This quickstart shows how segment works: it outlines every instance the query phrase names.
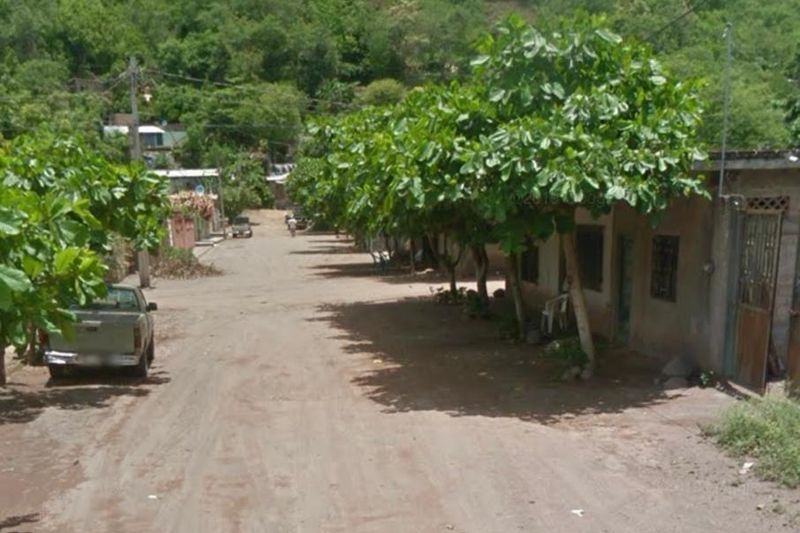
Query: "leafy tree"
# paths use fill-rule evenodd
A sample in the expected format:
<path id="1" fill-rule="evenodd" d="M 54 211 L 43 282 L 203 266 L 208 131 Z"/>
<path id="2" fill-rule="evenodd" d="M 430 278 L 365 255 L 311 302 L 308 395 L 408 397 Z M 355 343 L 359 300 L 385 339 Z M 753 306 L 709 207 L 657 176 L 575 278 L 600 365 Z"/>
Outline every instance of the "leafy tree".
<path id="1" fill-rule="evenodd" d="M 501 247 L 512 255 L 520 250 L 528 234 L 542 239 L 555 232 L 561 233 L 569 284 L 582 346 L 590 360 L 589 374 L 594 364 L 594 350 L 579 273 L 573 233 L 575 208 L 584 207 L 594 215 L 607 214 L 616 203 L 625 202 L 645 215 L 662 211 L 673 197 L 704 193 L 702 179 L 689 174 L 693 161 L 702 156 L 696 141 L 700 109 L 697 95 L 692 85 L 670 79 L 646 47 L 623 41 L 619 36 L 594 24 L 575 24 L 569 29 L 546 36 L 514 17 L 502 24 L 495 38 L 487 37 L 481 47 L 482 55 L 474 61 L 476 78 L 482 85 L 486 98 L 495 105 L 500 125 L 467 160 L 465 171 L 485 175 L 486 188 L 481 192 L 484 214 L 498 225 Z M 517 217 L 532 207 L 535 216 Z"/>
<path id="2" fill-rule="evenodd" d="M 261 207 L 261 200 L 254 189 L 242 184 L 224 185 L 223 191 L 225 206 L 225 214 L 230 221 L 248 209 Z"/>
<path id="3" fill-rule="evenodd" d="M 203 94 L 197 108 L 182 115 L 181 119 L 189 126 L 187 151 L 190 157 L 201 158 L 206 146 L 217 144 L 237 148 L 241 151 L 259 150 L 265 142 L 270 154 L 275 157 L 285 157 L 293 141 L 302 129 L 302 112 L 306 105 L 304 96 L 288 84 L 261 83 L 244 86 L 227 88 Z"/>
<path id="4" fill-rule="evenodd" d="M 68 307 L 73 304 L 82 304 L 104 294 L 103 267 L 98 254 L 109 249 L 112 232 L 123 235 L 142 247 L 153 247 L 161 240 L 167 200 L 164 181 L 146 174 L 140 167 L 125 167 L 114 165 L 74 140 L 57 140 L 45 133 L 34 136 L 21 136 L 0 146 L 0 353 L 10 344 L 21 346 L 27 344 L 33 327 L 52 332 L 60 331 L 68 335 L 74 318 Z M 0 357 L 0 384 L 6 382 L 3 361 Z"/>
<path id="5" fill-rule="evenodd" d="M 378 105 L 376 106 L 395 104 L 402 100 L 406 90 L 402 83 L 396 80 L 390 79 L 380 79 L 372 82 L 361 90 L 358 95 L 359 101 L 366 105 Z"/>

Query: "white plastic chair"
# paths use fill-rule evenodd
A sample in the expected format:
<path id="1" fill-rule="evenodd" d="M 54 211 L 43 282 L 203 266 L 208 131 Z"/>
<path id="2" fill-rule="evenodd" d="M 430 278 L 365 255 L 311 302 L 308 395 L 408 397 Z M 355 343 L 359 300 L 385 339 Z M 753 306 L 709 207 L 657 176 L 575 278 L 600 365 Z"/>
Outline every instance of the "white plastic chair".
<path id="1" fill-rule="evenodd" d="M 569 300 L 569 296 L 565 293 L 558 296 L 545 302 L 544 308 L 541 315 L 541 321 L 540 330 L 544 333 L 552 335 L 554 323 L 557 319 L 559 327 L 563 330 L 567 328 L 567 313 Z"/>

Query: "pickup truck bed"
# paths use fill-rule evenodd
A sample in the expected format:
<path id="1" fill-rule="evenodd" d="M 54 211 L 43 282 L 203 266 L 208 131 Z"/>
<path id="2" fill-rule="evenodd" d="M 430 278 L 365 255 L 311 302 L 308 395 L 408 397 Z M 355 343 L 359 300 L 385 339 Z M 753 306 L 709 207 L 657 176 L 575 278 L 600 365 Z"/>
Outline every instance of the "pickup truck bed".
<path id="1" fill-rule="evenodd" d="M 109 287 L 109 295 L 106 299 L 87 308 L 74 310 L 77 320 L 74 329 L 74 335 L 68 338 L 58 334 L 50 336 L 45 352 L 45 359 L 54 377 L 60 377 L 68 368 L 92 366 L 129 367 L 138 375 L 146 377 L 148 367 L 154 355 L 153 319 L 148 311 L 156 309 L 154 304 L 148 305 L 140 291 L 133 287 L 115 285 Z"/>

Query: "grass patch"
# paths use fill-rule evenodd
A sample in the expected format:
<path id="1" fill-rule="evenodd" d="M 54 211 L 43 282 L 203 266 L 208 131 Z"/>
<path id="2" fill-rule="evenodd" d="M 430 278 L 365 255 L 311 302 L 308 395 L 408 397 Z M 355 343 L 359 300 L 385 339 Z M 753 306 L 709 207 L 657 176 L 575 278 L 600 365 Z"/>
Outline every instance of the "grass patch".
<path id="1" fill-rule="evenodd" d="M 782 395 L 775 394 L 761 399 L 752 399 L 739 402 L 724 413 L 718 423 L 708 429 L 719 445 L 733 455 L 751 457 L 755 459 L 755 471 L 761 477 L 768 480 L 776 481 L 793 488 L 800 486 L 800 404 Z"/>

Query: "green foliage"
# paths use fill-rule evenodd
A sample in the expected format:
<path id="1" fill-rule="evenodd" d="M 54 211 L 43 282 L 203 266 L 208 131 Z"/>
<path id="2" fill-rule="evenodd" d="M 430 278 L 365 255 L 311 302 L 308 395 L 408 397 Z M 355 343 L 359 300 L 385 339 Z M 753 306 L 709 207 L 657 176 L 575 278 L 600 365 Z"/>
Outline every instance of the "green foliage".
<path id="1" fill-rule="evenodd" d="M 247 209 L 253 209 L 261 207 L 261 200 L 258 195 L 252 188 L 242 184 L 237 185 L 227 185 L 223 187 L 223 191 L 225 206 L 225 216 L 231 221 Z"/>
<path id="2" fill-rule="evenodd" d="M 109 250 L 112 231 L 132 238 L 140 245 L 154 245 L 161 237 L 160 217 L 166 199 L 162 197 L 163 183 L 136 168 L 116 166 L 74 140 L 57 140 L 42 132 L 35 137 L 22 136 L 0 145 L 0 346 L 11 344 L 23 347 L 27 341 L 27 331 L 30 325 L 48 331 L 60 331 L 68 335 L 74 316 L 67 310 L 71 304 L 83 304 L 104 294 L 104 267 L 97 252 Z"/>
<path id="3" fill-rule="evenodd" d="M 380 79 L 372 82 L 363 89 L 359 94 L 359 101 L 366 105 L 373 105 L 378 106 L 395 104 L 402 100 L 406 90 L 402 83 L 393 79 Z"/>
<path id="4" fill-rule="evenodd" d="M 780 482 L 790 487 L 800 486 L 800 403 L 779 395 L 769 395 L 761 399 L 753 399 L 739 402 L 727 410 L 717 424 L 710 428 L 711 433 L 722 447 L 737 456 L 753 457 L 756 461 L 755 471 L 764 478 Z"/>
<path id="5" fill-rule="evenodd" d="M 549 343 L 545 348 L 543 354 L 546 357 L 565 363 L 566 366 L 573 367 L 575 366 L 582 367 L 588 362 L 588 357 L 581 347 L 581 343 L 579 337 L 569 337 L 561 339 L 555 340 Z"/>
<path id="6" fill-rule="evenodd" d="M 220 161 L 212 161 L 210 147 L 217 145 L 239 150 L 254 151 L 265 150 L 272 155 L 283 155 L 302 129 L 302 112 L 306 105 L 305 97 L 289 84 L 277 84 L 261 83 L 257 84 L 203 92 L 194 108 L 181 115 L 180 119 L 190 126 L 184 156 L 184 164 L 212 164 L 219 165 Z"/>
<path id="7" fill-rule="evenodd" d="M 551 233 L 570 229 L 573 206 L 581 205 L 597 215 L 607 212 L 616 202 L 625 202 L 644 214 L 662 211 L 672 197 L 705 193 L 701 179 L 689 174 L 693 161 L 702 156 L 696 140 L 700 110 L 699 100 L 691 83 L 672 80 L 646 47 L 623 41 L 619 36 L 591 22 L 576 21 L 569 29 L 546 36 L 515 17 L 502 24 L 496 37 L 486 37 L 481 46 L 481 55 L 473 61 L 482 96 L 494 105 L 500 124 L 495 133 L 481 139 L 479 147 L 465 151 L 463 173 L 484 176 L 479 206 L 485 216 L 499 226 L 501 247 L 510 252 L 521 251 L 527 237 L 545 238 Z"/>
<path id="8" fill-rule="evenodd" d="M 35 136 L 21 136 L 4 146 L 4 186 L 23 189 L 39 195 L 58 194 L 82 199 L 80 205 L 86 211 L 83 225 L 68 224 L 63 230 L 68 232 L 67 236 L 98 251 L 107 250 L 111 231 L 131 240 L 136 248 L 151 248 L 157 246 L 163 236 L 162 222 L 168 211 L 166 179 L 148 173 L 138 165 L 119 165 L 105 159 L 102 154 L 85 146 L 80 139 L 74 138 L 63 140 L 43 132 Z"/>
<path id="9" fill-rule="evenodd" d="M 454 292 L 443 287 L 439 287 L 434 291 L 431 289 L 434 299 L 438 304 L 445 305 L 464 305 L 467 299 L 467 291 L 463 287 Z"/>
<path id="10" fill-rule="evenodd" d="M 704 371 L 700 373 L 698 381 L 701 387 L 704 388 L 715 385 L 717 381 L 717 378 L 714 371 Z"/>
<path id="11" fill-rule="evenodd" d="M 490 316 L 490 312 L 488 302 L 481 298 L 477 292 L 469 289 L 466 293 L 463 303 L 463 311 L 466 316 L 472 319 L 483 318 L 487 318 Z"/>
<path id="12" fill-rule="evenodd" d="M 101 0 L 0 0 L 0 90 L 9 104 L 0 101 L 3 135 L 9 137 L 54 120 L 71 131 L 93 132 L 107 113 L 127 111 L 124 83 L 105 93 L 124 69 L 129 55 L 135 54 L 147 70 L 145 80 L 154 90 L 153 110 L 143 110 L 156 118 L 174 121 L 195 110 L 199 95 L 221 88 L 210 84 L 197 84 L 159 74 L 165 72 L 216 82 L 233 82 L 246 85 L 285 82 L 322 101 L 314 108 L 327 112 L 351 99 L 344 93 L 332 98 L 332 87 L 363 86 L 389 77 L 408 87 L 467 78 L 473 42 L 498 18 L 517 11 L 544 29 L 557 28 L 574 19 L 576 12 L 606 16 L 606 25 L 627 39 L 636 39 L 652 43 L 657 57 L 678 77 L 702 79 L 701 97 L 708 105 L 707 121 L 699 132 L 704 141 L 715 147 L 720 139 L 724 55 L 723 26 L 730 21 L 734 29 L 733 108 L 730 145 L 734 148 L 782 147 L 791 139 L 783 118 L 784 103 L 797 100 L 797 86 L 793 84 L 800 30 L 793 18 L 800 9 L 800 0 L 763 3 L 757 0 L 736 0 L 697 3 L 689 13 L 685 0 L 359 0 L 194 0 L 109 2 Z M 84 86 L 84 97 L 70 92 L 73 77 L 107 82 Z"/>

